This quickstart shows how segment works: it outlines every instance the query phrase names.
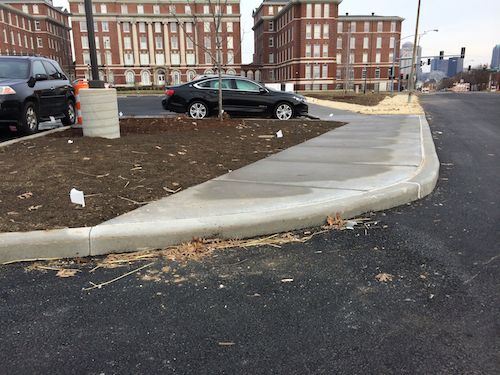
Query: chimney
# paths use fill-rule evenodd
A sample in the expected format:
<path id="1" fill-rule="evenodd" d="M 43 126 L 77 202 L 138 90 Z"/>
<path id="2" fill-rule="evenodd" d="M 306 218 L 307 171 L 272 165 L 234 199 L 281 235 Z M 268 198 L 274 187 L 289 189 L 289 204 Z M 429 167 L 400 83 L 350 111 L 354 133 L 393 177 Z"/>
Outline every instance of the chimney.
<path id="1" fill-rule="evenodd" d="M 350 15 L 348 14 L 350 13 L 346 12 L 346 16 Z"/>
<path id="2" fill-rule="evenodd" d="M 371 15 L 374 16 L 375 14 L 373 11 Z"/>

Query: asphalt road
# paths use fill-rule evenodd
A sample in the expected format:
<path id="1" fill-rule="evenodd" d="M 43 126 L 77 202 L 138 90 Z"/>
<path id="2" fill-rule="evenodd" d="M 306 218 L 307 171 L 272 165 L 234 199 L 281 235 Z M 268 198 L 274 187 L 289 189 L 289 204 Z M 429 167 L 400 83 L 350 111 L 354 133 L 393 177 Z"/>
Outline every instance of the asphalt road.
<path id="1" fill-rule="evenodd" d="M 500 147 L 500 95 L 474 94 L 448 94 L 423 97 L 443 169 L 435 193 L 418 202 L 372 215 L 379 223 L 375 229 L 323 233 L 303 244 L 228 250 L 204 261 L 183 266 L 172 262 L 157 261 L 148 269 L 159 273 L 166 264 L 172 270 L 149 281 L 130 275 L 100 289 L 85 293 L 81 288 L 117 277 L 146 263 L 135 263 L 128 268 L 100 270 L 88 273 L 93 264 L 82 266 L 84 271 L 69 279 L 58 278 L 53 271 L 26 271 L 26 265 L 0 266 L 0 361 L 3 373 L 22 374 L 302 374 L 498 374 L 500 367 L 500 286 L 500 176 L 498 172 Z M 392 282 L 379 282 L 374 278 L 379 272 L 394 275 Z"/>

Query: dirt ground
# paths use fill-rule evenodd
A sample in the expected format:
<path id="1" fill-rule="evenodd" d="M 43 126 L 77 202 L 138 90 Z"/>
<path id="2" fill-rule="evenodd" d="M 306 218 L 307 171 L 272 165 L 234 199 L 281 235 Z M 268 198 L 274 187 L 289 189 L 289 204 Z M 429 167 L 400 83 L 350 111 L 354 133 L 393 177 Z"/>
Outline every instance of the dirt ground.
<path id="1" fill-rule="evenodd" d="M 222 124 L 216 119 L 197 121 L 185 118 L 168 118 L 164 119 L 125 119 L 120 122 L 122 138 L 114 140 L 83 137 L 81 130 L 72 129 L 28 141 L 24 141 L 0 149 L 0 232 L 28 231 L 70 227 L 92 226 L 174 193 L 224 174 L 317 136 L 342 125 L 337 122 L 298 120 L 283 122 L 265 119 L 255 120 L 234 119 L 226 120 Z M 85 193 L 86 208 L 70 203 L 69 193 L 73 187 Z M 276 138 L 275 132 L 283 130 L 284 138 Z"/>
<path id="2" fill-rule="evenodd" d="M 366 106 L 375 106 L 377 105 L 388 96 L 388 94 L 380 93 L 355 94 L 351 94 L 331 93 L 326 92 L 324 93 L 306 93 L 308 97 L 325 100 L 335 101 Z"/>

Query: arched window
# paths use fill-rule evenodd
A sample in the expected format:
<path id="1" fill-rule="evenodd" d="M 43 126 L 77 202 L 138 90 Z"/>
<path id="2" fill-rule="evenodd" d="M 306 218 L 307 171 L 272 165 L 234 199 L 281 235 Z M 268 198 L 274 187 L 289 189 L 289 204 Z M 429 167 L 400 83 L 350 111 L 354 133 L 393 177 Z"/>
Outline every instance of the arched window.
<path id="1" fill-rule="evenodd" d="M 196 76 L 196 72 L 192 70 L 189 70 L 187 74 L 187 78 L 188 82 L 192 81 L 194 80 Z"/>
<path id="2" fill-rule="evenodd" d="M 210 69 L 206 69 L 204 73 L 206 75 L 212 75 L 213 73 L 214 72 Z"/>
<path id="3" fill-rule="evenodd" d="M 131 85 L 133 85 L 135 82 L 135 76 L 134 72 L 130 71 L 127 71 L 125 75 L 126 80 L 126 84 Z"/>
<path id="4" fill-rule="evenodd" d="M 249 70 L 247 73 L 247 78 L 252 79 L 253 79 L 254 76 L 253 71 Z"/>
<path id="5" fill-rule="evenodd" d="M 181 82 L 181 73 L 179 71 L 176 71 L 172 72 L 172 80 L 174 85 L 179 85 Z"/>
<path id="6" fill-rule="evenodd" d="M 260 82 L 261 80 L 261 74 L 260 70 L 256 70 L 258 71 L 255 71 L 255 81 Z"/>
<path id="7" fill-rule="evenodd" d="M 236 75 L 236 71 L 233 69 L 228 69 L 227 72 L 228 75 Z"/>
<path id="8" fill-rule="evenodd" d="M 141 84 L 146 86 L 151 85 L 151 77 L 149 71 L 146 71 L 146 70 L 141 73 Z"/>

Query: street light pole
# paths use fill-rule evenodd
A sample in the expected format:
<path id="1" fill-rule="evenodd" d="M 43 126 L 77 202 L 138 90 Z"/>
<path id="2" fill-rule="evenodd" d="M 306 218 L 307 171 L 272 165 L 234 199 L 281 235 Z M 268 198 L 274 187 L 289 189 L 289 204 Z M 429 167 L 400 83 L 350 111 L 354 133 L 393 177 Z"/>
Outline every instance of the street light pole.
<path id="1" fill-rule="evenodd" d="M 93 17 L 92 0 L 85 0 L 85 10 L 87 27 L 87 31 L 89 46 L 91 68 L 92 78 L 89 82 L 89 87 L 94 88 L 104 88 L 104 82 L 99 80 L 99 71 L 98 67 L 96 46 L 95 39 L 94 24 Z"/>
<path id="2" fill-rule="evenodd" d="M 412 102 L 411 101 L 411 97 L 413 88 L 413 83 L 415 71 L 415 66 L 416 62 L 418 35 L 420 14 L 421 4 L 421 0 L 418 0 L 417 18 L 416 21 L 416 29 L 415 33 L 413 50 L 412 63 L 410 74 L 409 90 L 408 97 L 408 103 Z"/>

